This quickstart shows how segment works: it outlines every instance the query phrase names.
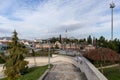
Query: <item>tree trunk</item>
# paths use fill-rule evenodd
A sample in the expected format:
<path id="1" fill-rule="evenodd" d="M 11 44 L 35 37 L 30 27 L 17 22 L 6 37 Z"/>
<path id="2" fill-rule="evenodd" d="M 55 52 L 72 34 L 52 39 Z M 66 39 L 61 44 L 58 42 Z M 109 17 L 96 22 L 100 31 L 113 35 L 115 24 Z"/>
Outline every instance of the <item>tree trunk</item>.
<path id="1" fill-rule="evenodd" d="M 37 66 L 36 57 L 34 55 L 34 65 Z"/>
<path id="2" fill-rule="evenodd" d="M 102 74 L 103 72 L 103 66 L 101 62 L 100 64 L 100 70 Z"/>

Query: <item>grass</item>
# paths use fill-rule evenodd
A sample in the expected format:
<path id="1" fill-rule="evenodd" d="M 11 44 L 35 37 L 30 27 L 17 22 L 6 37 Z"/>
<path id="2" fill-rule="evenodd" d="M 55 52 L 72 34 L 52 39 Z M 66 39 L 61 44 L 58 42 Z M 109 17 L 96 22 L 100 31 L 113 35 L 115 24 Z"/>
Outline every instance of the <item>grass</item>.
<path id="1" fill-rule="evenodd" d="M 104 74 L 108 79 L 109 80 L 120 80 L 120 66 L 116 67 L 108 68 L 104 69 Z"/>
<path id="2" fill-rule="evenodd" d="M 47 70 L 48 66 L 46 65 L 47 66 L 35 67 L 31 68 L 27 71 L 29 72 L 27 73 L 19 78 L 20 79 L 15 79 L 18 80 L 35 80 L 39 79 L 40 75 L 41 77 L 43 73 Z M 5 78 L 1 79 L 0 80 L 8 80 Z M 53 66 L 52 64 L 51 66 Z"/>

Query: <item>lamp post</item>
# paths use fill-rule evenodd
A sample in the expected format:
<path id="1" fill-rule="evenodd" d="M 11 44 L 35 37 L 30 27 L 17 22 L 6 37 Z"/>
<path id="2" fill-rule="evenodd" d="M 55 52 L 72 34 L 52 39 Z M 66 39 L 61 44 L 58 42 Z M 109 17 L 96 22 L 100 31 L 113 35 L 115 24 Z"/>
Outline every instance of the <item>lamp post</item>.
<path id="1" fill-rule="evenodd" d="M 65 41 L 66 53 L 67 56 L 67 28 L 66 30 L 65 33 L 66 31 L 65 35 L 66 37 Z"/>
<path id="2" fill-rule="evenodd" d="M 77 54 L 77 61 L 78 63 L 79 55 L 80 55 L 79 48 L 79 42 L 77 42 L 77 48 L 76 46 Z"/>
<path id="3" fill-rule="evenodd" d="M 112 0 L 112 3 L 110 4 L 111 12 L 111 40 L 113 40 L 113 10 L 115 6 L 115 2 L 114 4 Z"/>
<path id="4" fill-rule="evenodd" d="M 79 51 L 80 50 L 76 49 L 77 53 L 77 63 L 78 61 L 79 55 Z"/>
<path id="5" fill-rule="evenodd" d="M 103 43 L 100 43 L 101 53 L 100 53 L 101 55 L 100 58 L 102 59 L 100 61 L 101 72 L 103 73 L 103 68 L 102 68 L 103 67 L 103 61 L 106 62 L 104 61 L 104 56 L 103 56 L 102 48 L 103 48 Z M 102 60 L 103 60 L 103 61 Z"/>
<path id="6" fill-rule="evenodd" d="M 48 54 L 48 69 L 50 69 L 50 41 L 49 43 Z"/>

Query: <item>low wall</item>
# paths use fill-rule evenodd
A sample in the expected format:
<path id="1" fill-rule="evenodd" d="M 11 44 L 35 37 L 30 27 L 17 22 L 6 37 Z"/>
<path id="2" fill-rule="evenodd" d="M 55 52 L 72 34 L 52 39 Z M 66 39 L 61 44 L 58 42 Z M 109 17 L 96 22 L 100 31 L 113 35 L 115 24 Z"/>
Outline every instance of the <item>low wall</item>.
<path id="1" fill-rule="evenodd" d="M 90 63 L 87 59 L 83 57 L 79 57 L 78 60 L 78 64 L 81 71 L 84 72 L 88 80 L 108 80 L 97 68 Z"/>

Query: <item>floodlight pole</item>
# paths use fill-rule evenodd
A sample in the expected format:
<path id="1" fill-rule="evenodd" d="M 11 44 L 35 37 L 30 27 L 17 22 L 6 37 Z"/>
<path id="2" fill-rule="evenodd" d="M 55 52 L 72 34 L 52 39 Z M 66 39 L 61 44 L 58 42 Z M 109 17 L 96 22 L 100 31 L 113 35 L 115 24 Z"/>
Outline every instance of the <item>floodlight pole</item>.
<path id="1" fill-rule="evenodd" d="M 50 41 L 49 43 L 48 54 L 48 69 L 50 69 Z"/>
<path id="2" fill-rule="evenodd" d="M 115 6 L 115 3 L 112 2 L 110 5 L 111 11 L 111 40 L 113 40 L 113 10 Z"/>

